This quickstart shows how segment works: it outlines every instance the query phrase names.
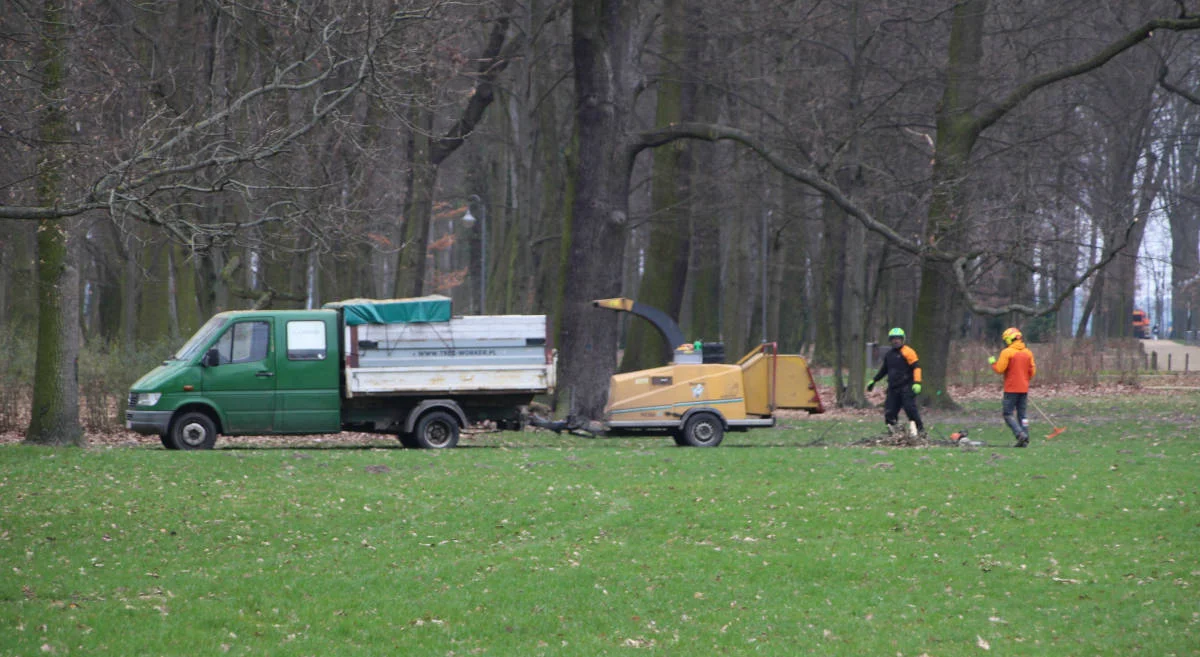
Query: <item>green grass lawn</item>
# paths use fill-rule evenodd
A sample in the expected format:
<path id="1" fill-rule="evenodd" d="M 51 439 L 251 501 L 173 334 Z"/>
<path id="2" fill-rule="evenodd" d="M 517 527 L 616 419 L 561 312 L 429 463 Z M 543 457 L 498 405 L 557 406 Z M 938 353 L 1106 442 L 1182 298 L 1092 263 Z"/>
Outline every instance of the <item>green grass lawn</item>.
<path id="1" fill-rule="evenodd" d="M 733 434 L 717 449 L 679 449 L 668 439 L 607 439 L 501 434 L 466 442 L 463 449 L 433 452 L 385 448 L 227 448 L 201 454 L 134 448 L 52 450 L 17 446 L 0 447 L 0 655 L 562 655 L 706 654 L 831 655 L 1200 655 L 1200 437 L 1197 394 L 1121 399 L 1066 398 L 1042 405 L 1069 429 L 1050 443 L 1036 438 L 1048 428 L 1038 417 L 1031 449 L 1012 449 L 994 403 L 975 403 L 940 426 L 969 422 L 984 448 L 877 449 L 846 446 L 880 427 L 878 420 L 797 419 L 784 428 Z"/>

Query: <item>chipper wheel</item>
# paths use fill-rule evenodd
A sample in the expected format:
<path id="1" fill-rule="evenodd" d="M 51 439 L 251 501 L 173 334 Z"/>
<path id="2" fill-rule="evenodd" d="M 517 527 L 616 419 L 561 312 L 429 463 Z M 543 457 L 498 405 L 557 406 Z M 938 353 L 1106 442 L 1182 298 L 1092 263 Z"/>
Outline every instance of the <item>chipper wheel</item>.
<path id="1" fill-rule="evenodd" d="M 699 447 L 716 447 L 722 442 L 724 434 L 723 424 L 721 418 L 714 414 L 701 412 L 693 415 L 686 421 L 681 431 L 676 437 L 676 443 L 682 446 Z"/>

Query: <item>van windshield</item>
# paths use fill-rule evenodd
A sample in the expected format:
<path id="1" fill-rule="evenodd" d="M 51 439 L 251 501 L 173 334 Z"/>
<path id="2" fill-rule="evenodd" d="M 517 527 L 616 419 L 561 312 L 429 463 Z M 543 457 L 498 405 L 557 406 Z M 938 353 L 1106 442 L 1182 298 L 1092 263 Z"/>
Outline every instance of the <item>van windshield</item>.
<path id="1" fill-rule="evenodd" d="M 219 314 L 214 316 L 209 320 L 179 349 L 173 357 L 174 360 L 190 360 L 198 356 L 200 351 L 211 342 L 212 338 L 222 329 L 228 319 L 225 314 Z"/>

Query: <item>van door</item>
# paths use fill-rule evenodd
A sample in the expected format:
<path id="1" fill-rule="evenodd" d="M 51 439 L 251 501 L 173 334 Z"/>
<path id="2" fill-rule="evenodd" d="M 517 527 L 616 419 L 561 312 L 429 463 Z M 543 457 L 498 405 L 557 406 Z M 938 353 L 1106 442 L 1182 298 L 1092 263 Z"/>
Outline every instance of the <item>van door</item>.
<path id="1" fill-rule="evenodd" d="M 277 387 L 275 428 L 278 433 L 333 433 L 341 430 L 341 396 L 339 382 L 339 352 L 335 313 L 327 312 L 321 316 L 279 317 L 279 342 L 283 345 L 277 357 Z"/>
<path id="2" fill-rule="evenodd" d="M 276 389 L 275 350 L 271 339 L 273 323 L 272 318 L 255 318 L 236 321 L 229 325 L 211 348 L 217 351 L 217 364 L 202 367 L 202 389 L 205 395 L 215 403 L 224 415 L 223 433 L 230 435 L 241 434 L 273 434 Z"/>

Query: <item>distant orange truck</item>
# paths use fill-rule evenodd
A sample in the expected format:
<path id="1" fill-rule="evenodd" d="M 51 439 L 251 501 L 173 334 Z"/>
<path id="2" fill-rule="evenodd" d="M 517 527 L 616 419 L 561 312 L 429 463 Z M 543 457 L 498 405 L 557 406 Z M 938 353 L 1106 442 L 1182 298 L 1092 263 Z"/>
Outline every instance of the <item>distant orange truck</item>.
<path id="1" fill-rule="evenodd" d="M 1150 320 L 1146 312 L 1142 310 L 1134 310 L 1132 314 L 1132 333 L 1135 338 L 1146 339 L 1150 337 L 1151 331 L 1151 325 Z"/>

